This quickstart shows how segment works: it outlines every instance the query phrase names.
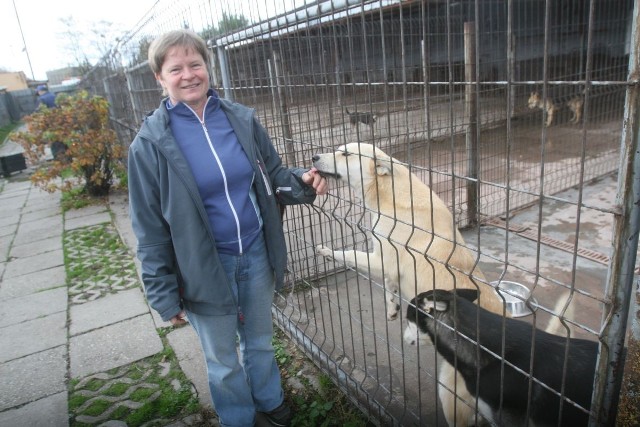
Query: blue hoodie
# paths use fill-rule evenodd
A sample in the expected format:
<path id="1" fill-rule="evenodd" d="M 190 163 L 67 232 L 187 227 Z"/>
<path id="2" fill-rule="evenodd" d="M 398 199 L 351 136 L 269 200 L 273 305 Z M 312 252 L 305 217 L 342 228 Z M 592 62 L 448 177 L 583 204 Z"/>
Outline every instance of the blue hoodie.
<path id="1" fill-rule="evenodd" d="M 206 210 L 218 250 L 223 253 L 234 255 L 246 252 L 261 230 L 262 224 L 253 189 L 254 171 L 225 113 L 220 107 L 220 101 L 215 92 L 211 91 L 205 107 L 202 122 L 191 108 L 182 102 L 174 106 L 167 102 L 170 119 L 170 128 L 181 150 L 191 169 Z"/>

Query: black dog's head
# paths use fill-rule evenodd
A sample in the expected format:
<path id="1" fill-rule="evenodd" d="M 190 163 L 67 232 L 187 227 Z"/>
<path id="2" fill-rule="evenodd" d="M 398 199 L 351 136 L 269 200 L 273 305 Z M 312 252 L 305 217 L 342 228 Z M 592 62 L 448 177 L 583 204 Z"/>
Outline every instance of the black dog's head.
<path id="1" fill-rule="evenodd" d="M 405 342 L 411 345 L 426 345 L 432 343 L 431 337 L 432 331 L 428 326 L 433 324 L 435 318 L 440 318 L 442 314 L 448 313 L 454 298 L 459 297 L 471 302 L 475 301 L 478 297 L 480 291 L 473 289 L 458 289 L 451 291 L 438 289 L 427 291 L 419 294 L 411 300 L 406 312 L 407 325 L 404 332 L 404 338 Z"/>

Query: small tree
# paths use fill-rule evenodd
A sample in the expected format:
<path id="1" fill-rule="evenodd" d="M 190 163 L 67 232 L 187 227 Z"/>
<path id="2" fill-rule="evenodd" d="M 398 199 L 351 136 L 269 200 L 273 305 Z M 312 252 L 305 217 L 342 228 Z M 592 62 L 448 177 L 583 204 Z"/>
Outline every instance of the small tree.
<path id="1" fill-rule="evenodd" d="M 49 109 L 43 107 L 24 119 L 29 131 L 14 134 L 12 138 L 23 146 L 29 159 L 36 164 L 44 155 L 44 148 L 53 144 L 64 144 L 64 150 L 55 157 L 52 162 L 42 163 L 31 178 L 36 185 L 50 192 L 60 189 L 67 190 L 78 185 L 84 185 L 84 189 L 88 195 L 97 197 L 107 195 L 113 182 L 114 167 L 118 166 L 123 158 L 124 150 L 119 144 L 115 132 L 108 126 L 108 103 L 104 98 L 97 96 L 90 96 L 87 92 L 83 91 L 73 95 L 60 94 L 56 99 L 58 107 Z"/>

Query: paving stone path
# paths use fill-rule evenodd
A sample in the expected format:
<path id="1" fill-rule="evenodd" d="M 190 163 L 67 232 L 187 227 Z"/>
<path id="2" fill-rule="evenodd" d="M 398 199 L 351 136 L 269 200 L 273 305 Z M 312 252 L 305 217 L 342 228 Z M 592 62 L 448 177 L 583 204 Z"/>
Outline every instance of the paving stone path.
<path id="1" fill-rule="evenodd" d="M 149 308 L 140 297 L 140 286 L 135 265 L 129 252 L 122 242 L 109 216 L 101 215 L 101 207 L 91 206 L 85 212 L 95 220 L 106 219 L 110 221 L 68 230 L 64 235 L 64 248 L 67 272 L 68 292 L 71 317 L 70 333 L 77 348 L 82 348 L 81 342 L 89 351 L 94 352 L 100 348 L 92 339 L 84 340 L 83 332 L 97 330 L 101 325 L 101 319 L 121 320 L 134 329 L 139 321 L 144 321 Z M 100 425 L 108 421 L 121 420 L 128 426 L 140 425 L 159 426 L 176 424 L 178 418 L 184 426 L 192 422 L 202 423 L 201 417 L 193 416 L 183 419 L 200 409 L 193 386 L 182 372 L 173 352 L 165 350 L 160 353 L 132 363 L 115 367 L 108 371 L 97 372 L 72 381 L 69 391 L 69 405 L 72 425 Z M 72 379 L 87 372 L 83 364 L 71 364 Z M 71 218 L 77 225 L 83 224 L 75 213 Z M 142 425 L 139 419 L 148 419 Z M 108 342 L 108 334 L 102 342 Z"/>
<path id="2" fill-rule="evenodd" d="M 213 414 L 202 409 L 207 407 L 192 378 L 185 375 L 185 367 L 199 378 L 204 377 L 198 363 L 183 364 L 184 358 L 171 347 L 171 336 L 190 336 L 188 328 L 175 329 L 155 318 L 145 300 L 131 249 L 123 242 L 109 205 L 104 203 L 62 213 L 59 193 L 49 194 L 34 187 L 27 180 L 0 180 L 0 379 L 0 426 L 23 427 L 98 426 L 102 427 L 163 426 L 179 427 L 219 425 Z M 195 341 L 184 338 L 184 345 L 191 349 Z"/>

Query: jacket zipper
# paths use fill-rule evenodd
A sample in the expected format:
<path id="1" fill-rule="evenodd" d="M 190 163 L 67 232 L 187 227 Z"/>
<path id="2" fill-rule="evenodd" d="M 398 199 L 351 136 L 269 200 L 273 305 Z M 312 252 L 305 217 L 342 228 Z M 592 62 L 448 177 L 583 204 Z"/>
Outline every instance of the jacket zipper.
<path id="1" fill-rule="evenodd" d="M 257 159 L 257 163 L 259 167 L 268 195 L 272 195 L 272 191 L 265 171 L 263 165 L 259 159 Z"/>
<path id="2" fill-rule="evenodd" d="M 200 122 L 211 151 L 220 169 L 223 178 L 224 184 L 224 191 L 236 224 L 237 235 L 238 237 L 239 253 L 243 255 L 243 244 L 241 236 L 240 223 L 237 213 L 231 199 L 230 195 L 228 191 L 228 187 L 225 173 L 221 162 L 214 148 L 203 118 Z"/>

